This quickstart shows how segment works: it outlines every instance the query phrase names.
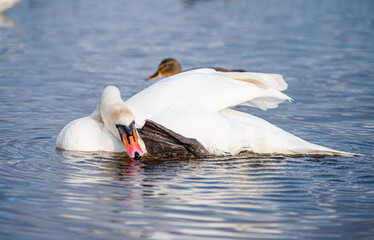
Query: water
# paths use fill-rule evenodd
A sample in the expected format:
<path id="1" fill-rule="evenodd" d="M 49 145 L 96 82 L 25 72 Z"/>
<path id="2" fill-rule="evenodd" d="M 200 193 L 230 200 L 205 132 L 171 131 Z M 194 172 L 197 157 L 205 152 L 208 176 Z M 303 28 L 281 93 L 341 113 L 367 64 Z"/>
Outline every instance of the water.
<path id="1" fill-rule="evenodd" d="M 58 1 L 24 0 L 6 13 L 7 26 L 0 29 L 0 239 L 214 239 L 374 239 L 374 168 L 373 163 L 374 123 L 374 5 L 372 1 L 221 1 L 114 1 Z M 204 160 L 194 159 L 148 159 L 141 161 L 132 161 L 122 154 L 62 152 L 55 149 L 56 137 L 63 126 L 72 120 L 89 114 L 93 111 L 104 87 L 112 83 L 120 88 L 124 99 L 152 84 L 143 80 L 154 73 L 159 62 L 165 57 L 173 57 L 179 60 L 185 69 L 201 66 L 217 66 L 283 74 L 290 86 L 286 93 L 296 101 L 268 111 L 239 107 L 242 110 L 263 118 L 309 141 L 342 150 L 363 154 L 363 157 L 346 158 L 342 157 L 241 157 Z"/>

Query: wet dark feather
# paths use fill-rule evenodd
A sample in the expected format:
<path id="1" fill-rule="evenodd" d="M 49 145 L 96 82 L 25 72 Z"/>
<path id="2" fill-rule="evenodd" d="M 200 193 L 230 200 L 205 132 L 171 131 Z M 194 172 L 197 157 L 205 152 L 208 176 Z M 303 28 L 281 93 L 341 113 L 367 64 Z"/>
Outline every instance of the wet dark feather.
<path id="1" fill-rule="evenodd" d="M 145 125 L 140 129 L 138 129 L 139 134 L 145 143 L 148 153 L 154 156 L 187 156 L 191 155 L 197 157 L 206 157 L 210 156 L 209 152 L 195 139 L 191 138 L 187 138 L 161 125 L 150 120 L 146 120 Z"/>

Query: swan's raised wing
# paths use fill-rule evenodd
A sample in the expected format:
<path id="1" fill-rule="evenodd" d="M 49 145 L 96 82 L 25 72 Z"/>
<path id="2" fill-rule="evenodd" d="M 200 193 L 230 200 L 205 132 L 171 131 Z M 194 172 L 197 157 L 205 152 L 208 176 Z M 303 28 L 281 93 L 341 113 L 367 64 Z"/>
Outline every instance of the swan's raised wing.
<path id="1" fill-rule="evenodd" d="M 271 88 L 280 91 L 286 90 L 288 86 L 281 75 L 277 74 L 256 73 L 252 72 L 230 72 L 226 73 L 223 73 L 224 76 L 232 79 L 241 81 L 252 84 L 260 88 L 266 89 Z M 270 108 L 277 108 L 278 104 L 286 100 L 293 100 L 284 94 L 280 95 L 272 91 L 266 92 L 268 93 L 263 92 L 258 94 L 264 94 L 263 96 L 259 96 L 248 100 L 240 104 L 259 108 L 263 110 Z"/>
<path id="2" fill-rule="evenodd" d="M 259 86 L 260 87 L 271 87 L 277 90 L 281 91 L 286 90 L 288 86 L 281 75 L 277 74 L 256 73 L 254 72 L 226 72 L 221 74 L 226 76 L 230 78 L 247 82 L 252 83 Z"/>
<path id="3" fill-rule="evenodd" d="M 212 111 L 218 111 L 239 105 L 246 105 L 260 108 L 264 110 L 277 107 L 279 103 L 292 99 L 280 92 L 288 87 L 281 76 L 275 74 L 253 73 L 246 72 L 242 73 L 227 73 L 217 72 L 212 69 L 197 69 L 172 76 L 156 83 L 127 100 L 126 103 L 134 113 L 139 123 L 146 119 L 150 119 L 154 116 L 179 109 L 181 113 L 185 110 L 190 112 L 195 110 L 207 112 Z"/>

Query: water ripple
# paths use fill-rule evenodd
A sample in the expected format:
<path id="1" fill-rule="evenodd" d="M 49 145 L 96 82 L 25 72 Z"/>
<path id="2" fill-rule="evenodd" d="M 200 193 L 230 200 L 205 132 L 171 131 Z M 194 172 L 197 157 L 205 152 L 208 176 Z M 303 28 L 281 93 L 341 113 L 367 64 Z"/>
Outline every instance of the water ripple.
<path id="1" fill-rule="evenodd" d="M 372 149 L 374 142 L 373 104 L 374 100 L 373 35 L 373 4 L 369 1 L 316 1 L 211 1 L 95 1 L 30 1 L 24 0 L 7 13 L 17 21 L 13 27 L 0 29 L 0 238 L 8 240 L 23 239 L 267 239 L 372 239 L 374 235 L 373 225 L 374 213 L 374 155 Z M 285 93 L 296 100 L 292 103 L 281 104 L 278 108 L 267 111 L 244 107 L 238 109 L 262 118 L 309 141 L 337 149 L 360 153 L 365 156 L 355 158 L 321 157 L 244 156 L 207 159 L 145 159 L 141 161 L 132 161 L 125 154 L 71 152 L 55 150 L 55 143 L 59 130 L 71 120 L 90 114 L 96 106 L 103 87 L 110 84 L 119 86 L 124 100 L 153 83 L 143 80 L 154 72 L 158 62 L 165 57 L 177 58 L 185 69 L 201 66 L 217 66 L 246 69 L 257 72 L 271 72 L 283 74 L 289 86 Z"/>

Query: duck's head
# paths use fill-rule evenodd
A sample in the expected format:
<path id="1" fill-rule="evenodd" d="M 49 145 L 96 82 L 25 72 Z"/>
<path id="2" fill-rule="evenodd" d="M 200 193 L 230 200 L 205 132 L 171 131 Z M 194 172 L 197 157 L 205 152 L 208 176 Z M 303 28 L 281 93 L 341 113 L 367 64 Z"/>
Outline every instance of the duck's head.
<path id="1" fill-rule="evenodd" d="M 111 133 L 125 145 L 128 154 L 131 158 L 136 159 L 140 159 L 144 153 L 145 145 L 143 141 L 140 137 L 136 128 L 135 120 L 135 116 L 131 111 L 125 104 L 121 98 L 119 88 L 112 86 L 107 86 L 104 90 L 100 102 L 100 110 L 101 116 L 106 127 Z"/>
<path id="2" fill-rule="evenodd" d="M 166 58 L 168 59 L 164 59 L 160 64 L 156 73 L 151 76 L 147 78 L 147 81 L 153 80 L 163 76 L 168 77 L 176 74 L 182 72 L 182 71 L 181 67 L 178 61 L 172 58 Z"/>

